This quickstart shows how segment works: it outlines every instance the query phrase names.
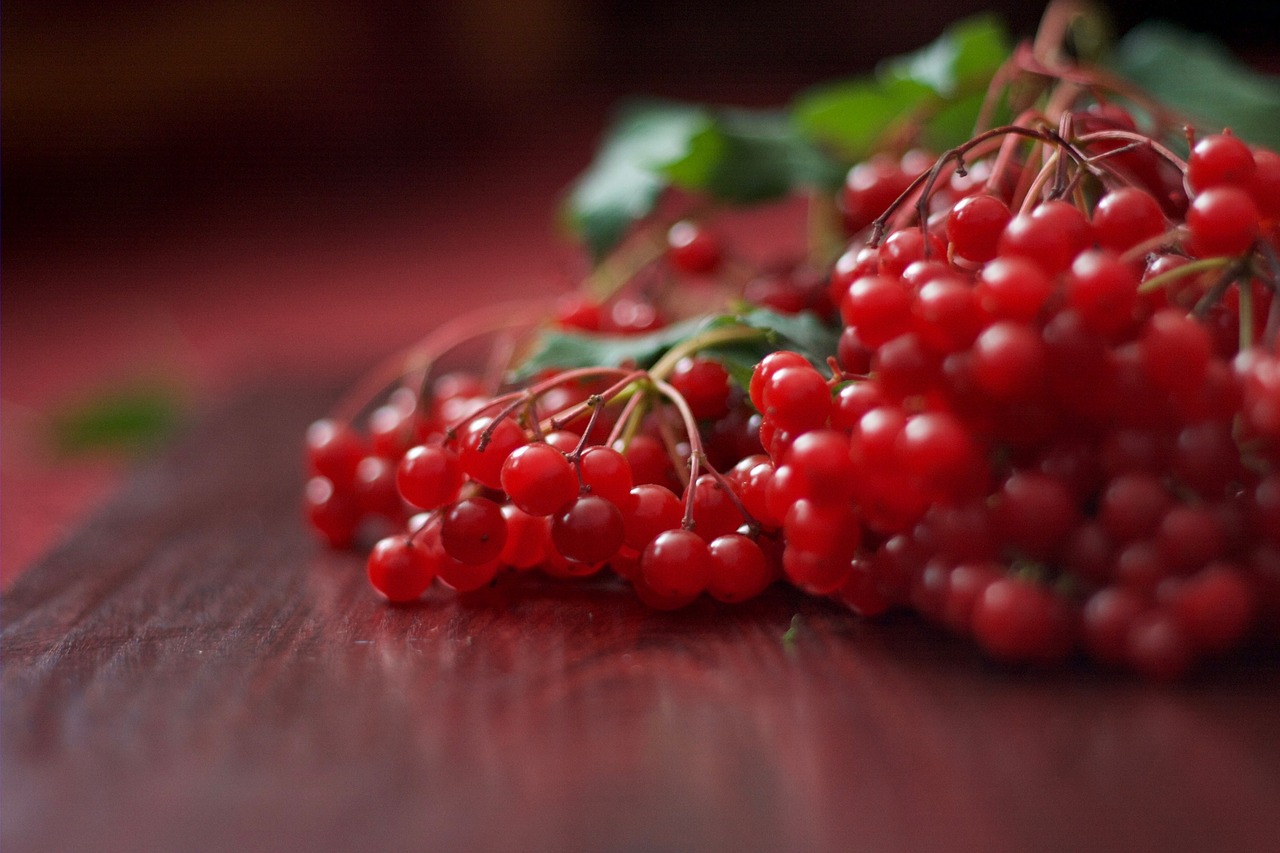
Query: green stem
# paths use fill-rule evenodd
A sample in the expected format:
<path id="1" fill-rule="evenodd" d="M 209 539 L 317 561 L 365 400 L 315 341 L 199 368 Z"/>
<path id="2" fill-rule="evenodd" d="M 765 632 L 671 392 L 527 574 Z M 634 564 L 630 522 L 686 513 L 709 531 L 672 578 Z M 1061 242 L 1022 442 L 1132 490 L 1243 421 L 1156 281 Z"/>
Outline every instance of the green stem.
<path id="1" fill-rule="evenodd" d="M 769 331 L 746 326 L 736 325 L 709 329 L 690 338 L 674 346 L 657 361 L 649 371 L 650 376 L 657 380 L 665 379 L 674 369 L 681 359 L 695 354 L 700 351 L 725 344 L 762 339 L 767 337 Z"/>
<path id="2" fill-rule="evenodd" d="M 1150 279 L 1139 286 L 1138 291 L 1141 294 L 1151 293 L 1171 283 L 1187 276 L 1193 275 L 1210 270 L 1225 267 L 1237 259 L 1233 257 L 1225 256 L 1204 259 L 1191 262 L 1167 271 Z"/>

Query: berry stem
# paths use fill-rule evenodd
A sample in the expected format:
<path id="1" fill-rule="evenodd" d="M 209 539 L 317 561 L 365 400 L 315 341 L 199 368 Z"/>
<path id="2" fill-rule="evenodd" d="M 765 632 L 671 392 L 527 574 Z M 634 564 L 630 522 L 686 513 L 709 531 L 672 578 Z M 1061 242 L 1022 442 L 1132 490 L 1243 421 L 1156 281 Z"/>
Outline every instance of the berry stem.
<path id="1" fill-rule="evenodd" d="M 1179 266 L 1158 275 L 1142 283 L 1137 289 L 1140 294 L 1151 293 L 1173 282 L 1188 276 L 1227 266 L 1235 259 L 1230 257 L 1217 257 L 1198 260 Z"/>
<path id="2" fill-rule="evenodd" d="M 703 350 L 726 344 L 765 339 L 770 335 L 768 330 L 759 329 L 743 325 L 734 325 L 710 328 L 670 348 L 649 370 L 649 375 L 655 380 L 662 380 L 669 376 L 681 359 L 695 354 Z"/>
<path id="3" fill-rule="evenodd" d="M 704 450 L 696 420 L 684 397 L 673 387 L 657 377 L 651 377 L 655 389 L 672 403 L 680 414 L 690 444 L 689 463 L 689 474 L 686 486 L 686 501 L 684 518 L 682 522 L 684 529 L 692 530 L 694 526 L 693 517 L 693 504 L 694 486 L 698 478 L 700 461 L 704 456 Z"/>

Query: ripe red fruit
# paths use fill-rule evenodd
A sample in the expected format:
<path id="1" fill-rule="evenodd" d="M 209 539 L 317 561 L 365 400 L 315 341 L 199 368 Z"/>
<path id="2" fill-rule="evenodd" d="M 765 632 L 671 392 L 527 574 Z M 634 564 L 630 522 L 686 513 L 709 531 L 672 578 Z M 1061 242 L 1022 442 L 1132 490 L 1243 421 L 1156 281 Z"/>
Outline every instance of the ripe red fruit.
<path id="1" fill-rule="evenodd" d="M 1226 185 L 1245 187 L 1249 185 L 1255 170 L 1254 156 L 1247 145 L 1229 132 L 1204 137 L 1194 147 L 1187 161 L 1187 182 L 1196 193 L 1212 187 Z"/>
<path id="2" fill-rule="evenodd" d="M 1016 471 L 1005 480 L 996 498 L 995 515 L 997 528 L 1010 546 L 1029 556 L 1042 559 L 1050 556 L 1065 539 L 1079 519 L 1079 511 L 1070 492 L 1060 480 L 1036 472 Z"/>
<path id="3" fill-rule="evenodd" d="M 646 585 L 660 595 L 675 598 L 693 598 L 704 590 L 712 573 L 712 560 L 708 544 L 704 539 L 691 531 L 679 528 L 662 532 L 644 548 L 640 561 L 640 575 Z"/>
<path id="4" fill-rule="evenodd" d="M 441 521 L 440 535 L 444 551 L 455 560 L 472 566 L 496 560 L 504 547 L 507 530 L 506 521 L 498 504 L 486 497 L 471 497 L 455 503 L 446 510 Z"/>
<path id="5" fill-rule="evenodd" d="M 675 223 L 668 231 L 668 258 L 677 269 L 690 274 L 704 274 L 712 272 L 720 265 L 722 254 L 719 242 L 714 236 L 695 223 L 686 220 Z"/>
<path id="6" fill-rule="evenodd" d="M 501 469 L 507 458 L 516 448 L 527 444 L 527 439 L 522 429 L 511 418 L 504 418 L 494 426 L 491 418 L 481 417 L 469 423 L 460 440 L 460 451 L 459 456 L 463 471 L 473 479 L 490 488 L 501 489 Z M 487 444 L 484 438 L 485 432 L 493 425 Z"/>
<path id="7" fill-rule="evenodd" d="M 638 551 L 642 550 L 661 532 L 679 527 L 683 511 L 680 499 L 670 490 L 663 486 L 652 484 L 640 484 L 631 490 L 632 504 L 624 517 L 624 540 L 627 547 Z"/>
<path id="8" fill-rule="evenodd" d="M 308 465 L 313 473 L 325 477 L 340 487 L 350 484 L 360 461 L 367 453 L 364 443 L 351 426 L 328 419 L 322 419 L 311 424 L 307 429 L 305 439 Z"/>
<path id="9" fill-rule="evenodd" d="M 971 619 L 974 636 L 985 651 L 997 660 L 1021 663 L 1050 663 L 1062 660 L 1073 650 L 1074 633 L 1069 612 L 1064 602 L 1046 589 L 1012 577 L 1003 577 L 987 585 L 975 602 Z"/>
<path id="10" fill-rule="evenodd" d="M 809 366 L 808 360 L 798 353 L 786 350 L 778 350 L 767 355 L 755 366 L 749 385 L 749 398 L 758 411 L 763 412 L 765 408 L 764 391 L 774 373 L 786 367 L 802 367 Z"/>
<path id="11" fill-rule="evenodd" d="M 1174 616 L 1187 635 L 1200 648 L 1206 651 L 1217 653 L 1229 650 L 1242 638 L 1251 625 L 1255 610 L 1254 594 L 1247 580 L 1237 567 L 1223 562 L 1214 562 L 1190 578 L 1177 589 L 1172 606 Z"/>
<path id="12" fill-rule="evenodd" d="M 728 413 L 730 386 L 728 373 L 722 364 L 711 359 L 697 358 L 686 358 L 678 362 L 668 380 L 669 384 L 685 398 L 695 419 L 702 421 L 722 418 Z"/>
<path id="13" fill-rule="evenodd" d="M 513 504 L 528 514 L 535 516 L 549 516 L 573 500 L 579 492 L 578 478 L 572 464 L 560 450 L 542 443 L 533 443 L 516 448 L 507 459 L 501 470 L 501 485 Z"/>
<path id="14" fill-rule="evenodd" d="M 1020 214 L 1011 220 L 1000 238 L 998 247 L 1000 256 L 1018 256 L 1028 258 L 1051 276 L 1067 269 L 1077 254 L 1092 243 L 1091 228 L 1083 213 L 1069 203 L 1061 201 L 1049 201 L 1038 206 L 1029 214 Z"/>
<path id="15" fill-rule="evenodd" d="M 841 316 L 845 324 L 854 328 L 863 344 L 873 349 L 908 330 L 911 318 L 911 295 L 898 278 L 885 275 L 873 275 L 861 277 L 852 283 L 840 305 Z"/>
<path id="16" fill-rule="evenodd" d="M 1209 188 L 1197 195 L 1188 211 L 1186 221 L 1190 230 L 1189 249 L 1195 256 L 1204 257 L 1241 254 L 1248 250 L 1258 235 L 1260 215 L 1257 207 L 1246 191 L 1235 186 L 1223 185 Z"/>
<path id="17" fill-rule="evenodd" d="M 624 543 L 624 524 L 622 515 L 618 508 L 604 498 L 593 495 L 583 495 L 552 517 L 551 528 L 551 538 L 558 552 L 567 560 L 587 564 L 603 563 L 613 557 Z"/>
<path id="18" fill-rule="evenodd" d="M 988 314 L 998 318 L 1028 322 L 1035 319 L 1053 291 L 1053 283 L 1040 267 L 1028 259 L 1014 256 L 996 258 L 984 266 L 978 277 L 974 290 L 979 307 Z"/>
<path id="19" fill-rule="evenodd" d="M 826 381 L 817 370 L 806 362 L 803 366 L 785 367 L 771 374 L 762 392 L 763 414 L 780 428 L 797 434 L 823 426 L 826 422 L 831 410 L 831 391 Z"/>
<path id="20" fill-rule="evenodd" d="M 914 176 L 907 173 L 900 163 L 883 154 L 878 154 L 852 167 L 847 176 L 842 197 L 846 229 L 851 233 L 857 233 L 872 223 L 910 184 Z"/>
<path id="21" fill-rule="evenodd" d="M 1131 266 L 1120 261 L 1117 256 L 1107 251 L 1089 250 L 1077 255 L 1066 278 L 1067 299 L 1071 308 L 1075 310 L 1086 327 L 1100 335 L 1110 338 L 1133 324 L 1133 312 L 1137 302 L 1138 275 Z"/>
<path id="22" fill-rule="evenodd" d="M 375 545 L 368 558 L 366 568 L 368 579 L 376 590 L 392 602 L 410 602 L 419 598 L 436 576 L 437 562 L 424 545 L 413 543 L 407 535 L 401 534 L 382 539 Z"/>
<path id="23" fill-rule="evenodd" d="M 763 551 L 755 541 L 741 534 L 733 533 L 715 538 L 709 545 L 710 571 L 706 584 L 706 591 L 715 599 L 729 603 L 744 601 L 759 595 L 773 582 L 774 574 Z"/>
<path id="24" fill-rule="evenodd" d="M 438 508 L 455 500 L 464 478 L 460 459 L 452 449 L 439 445 L 422 445 L 409 449 L 399 464 L 396 474 L 396 483 L 401 496 L 412 505 L 422 509 L 430 510 Z"/>
<path id="25" fill-rule="evenodd" d="M 1012 217 L 1009 207 L 998 198 L 985 194 L 968 196 L 956 203 L 947 216 L 946 233 L 954 254 L 969 261 L 980 263 L 988 261 L 995 257 L 1000 236 Z"/>
<path id="26" fill-rule="evenodd" d="M 1109 193 L 1099 201 L 1093 213 L 1093 227 L 1099 246 L 1120 254 L 1143 241 L 1160 235 L 1167 229 L 1166 220 L 1158 202 L 1148 193 L 1137 187 L 1123 187 Z"/>
<path id="27" fill-rule="evenodd" d="M 317 476 L 309 479 L 304 490 L 304 502 L 306 515 L 310 524 L 332 548 L 344 548 L 352 545 L 360 519 L 360 509 L 352 495 L 337 489 L 328 478 Z"/>
<path id="28" fill-rule="evenodd" d="M 1025 397 L 1038 390 L 1044 380 L 1046 361 L 1045 346 L 1039 334 L 1028 325 L 1007 321 L 1001 321 L 991 325 L 976 338 L 972 351 L 971 369 L 974 381 L 985 392 L 995 399 L 1011 400 Z"/>

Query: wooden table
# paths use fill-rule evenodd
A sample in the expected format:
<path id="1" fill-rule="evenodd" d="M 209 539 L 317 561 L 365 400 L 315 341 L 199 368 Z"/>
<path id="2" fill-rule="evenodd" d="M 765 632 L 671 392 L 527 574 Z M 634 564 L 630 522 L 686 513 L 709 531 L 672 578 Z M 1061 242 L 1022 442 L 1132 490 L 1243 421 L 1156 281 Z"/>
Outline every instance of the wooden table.
<path id="1" fill-rule="evenodd" d="M 1260 655 L 1176 687 L 1152 686 L 1082 668 L 1048 674 L 996 669 L 967 648 L 906 618 L 866 623 L 837 607 L 781 589 L 738 609 L 702 604 L 674 615 L 646 611 L 618 586 L 599 581 L 577 585 L 518 579 L 463 599 L 439 591 L 418 607 L 387 607 L 366 588 L 360 556 L 318 549 L 299 520 L 299 442 L 303 427 L 329 399 L 321 389 L 272 389 L 247 394 L 201 418 L 167 454 L 135 473 L 126 488 L 60 549 L 21 577 L 3 598 L 3 849 L 7 851 L 376 850 L 1275 850 L 1280 844 L 1280 660 Z"/>

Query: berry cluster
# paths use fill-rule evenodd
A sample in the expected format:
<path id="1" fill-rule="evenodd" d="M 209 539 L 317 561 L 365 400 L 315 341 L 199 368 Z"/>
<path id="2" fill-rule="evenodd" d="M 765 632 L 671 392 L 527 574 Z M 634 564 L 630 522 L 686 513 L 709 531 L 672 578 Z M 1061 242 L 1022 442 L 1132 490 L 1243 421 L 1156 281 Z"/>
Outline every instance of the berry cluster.
<path id="1" fill-rule="evenodd" d="M 1223 133 L 1193 137 L 1185 161 L 1118 105 L 1076 86 L 1051 115 L 1031 112 L 941 154 L 881 152 L 852 168 L 834 204 L 842 227 L 835 259 L 752 268 L 703 224 L 682 217 L 657 226 L 610 275 L 556 306 L 550 328 L 612 361 L 538 364 L 523 381 L 431 372 L 432 359 L 462 340 L 497 328 L 492 316 L 431 340 L 382 405 L 315 423 L 307 434 L 309 522 L 335 548 L 379 530 L 366 567 L 373 587 L 392 602 L 415 601 L 436 581 L 460 593 L 486 586 L 505 572 L 539 571 L 563 580 L 612 571 L 651 607 L 674 610 L 704 595 L 722 602 L 743 602 L 780 580 L 869 616 L 906 607 L 1007 663 L 1047 664 L 1081 654 L 1163 680 L 1277 630 L 1280 620 L 1280 303 L 1280 156 Z M 682 294 L 711 285 L 737 308 L 674 342 L 662 332 L 691 314 Z M 805 348 L 744 315 L 762 309 L 828 326 L 830 349 Z"/>

